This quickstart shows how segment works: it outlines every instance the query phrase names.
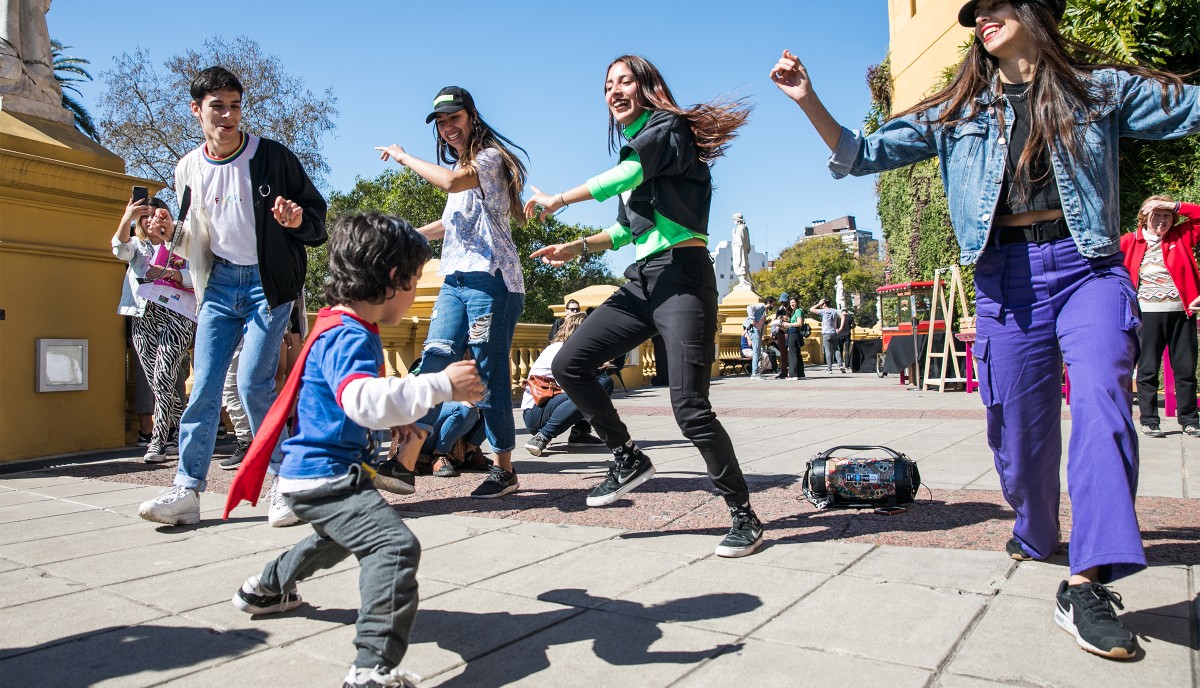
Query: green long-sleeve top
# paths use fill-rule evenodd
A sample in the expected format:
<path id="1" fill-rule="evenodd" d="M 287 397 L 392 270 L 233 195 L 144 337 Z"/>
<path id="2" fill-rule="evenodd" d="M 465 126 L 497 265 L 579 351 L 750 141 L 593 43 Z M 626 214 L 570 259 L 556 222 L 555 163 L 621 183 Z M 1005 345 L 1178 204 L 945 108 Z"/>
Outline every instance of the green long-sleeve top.
<path id="1" fill-rule="evenodd" d="M 697 238 L 707 242 L 708 234 L 687 228 L 667 218 L 656 210 L 654 214 L 655 228 L 634 239 L 629 228 L 617 223 L 604 231 L 610 236 L 614 250 L 634 242 L 636 259 L 641 260 L 690 239 Z M 625 158 L 615 167 L 588 180 L 587 186 L 594 199 L 601 202 L 636 188 L 644 181 L 642 165 L 637 152 L 630 150 Z M 648 110 L 622 131 L 626 139 L 632 139 L 642 128 L 653 113 Z"/>

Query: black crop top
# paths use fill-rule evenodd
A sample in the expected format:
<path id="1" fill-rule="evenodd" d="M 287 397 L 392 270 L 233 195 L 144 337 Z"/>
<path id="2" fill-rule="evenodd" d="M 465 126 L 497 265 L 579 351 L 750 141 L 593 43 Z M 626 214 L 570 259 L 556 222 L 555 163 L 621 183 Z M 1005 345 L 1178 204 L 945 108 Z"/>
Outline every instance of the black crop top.
<path id="1" fill-rule="evenodd" d="M 1044 150 L 1032 159 L 1029 169 L 1029 183 L 1023 194 L 1021 188 L 1013 183 L 1020 158 L 1030 134 L 1030 117 L 1028 92 L 1030 84 L 1003 84 L 1004 93 L 1015 114 L 1008 147 L 1005 173 L 996 214 L 1008 215 L 1037 210 L 1060 210 L 1062 206 L 1058 187 L 1050 163 L 1049 150 Z"/>

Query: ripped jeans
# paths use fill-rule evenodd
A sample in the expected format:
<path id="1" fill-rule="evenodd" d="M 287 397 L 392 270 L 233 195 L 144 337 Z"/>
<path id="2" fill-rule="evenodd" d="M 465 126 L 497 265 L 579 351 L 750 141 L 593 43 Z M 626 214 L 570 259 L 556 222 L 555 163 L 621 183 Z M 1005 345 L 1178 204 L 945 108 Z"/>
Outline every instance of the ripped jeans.
<path id="1" fill-rule="evenodd" d="M 450 363 L 461 360 L 468 346 L 478 367 L 486 389 L 484 400 L 476 404 L 483 416 L 487 440 L 495 453 L 510 452 L 515 446 L 515 425 L 513 415 L 510 352 L 514 331 L 524 305 L 524 294 L 509 292 L 498 269 L 495 274 L 479 272 L 457 272 L 446 276 L 436 302 L 422 354 L 421 373 L 425 374 L 443 371 Z M 431 431 L 440 413 L 440 405 L 432 408 L 417 424 Z"/>

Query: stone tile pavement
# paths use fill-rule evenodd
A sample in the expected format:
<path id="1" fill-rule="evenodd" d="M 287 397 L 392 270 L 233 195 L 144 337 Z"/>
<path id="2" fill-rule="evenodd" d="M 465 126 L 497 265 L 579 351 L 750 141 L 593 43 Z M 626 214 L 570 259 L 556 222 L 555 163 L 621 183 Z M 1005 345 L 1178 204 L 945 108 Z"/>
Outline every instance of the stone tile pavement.
<path id="1" fill-rule="evenodd" d="M 612 508 L 586 510 L 582 498 L 603 472 L 603 451 L 555 452 L 535 460 L 516 450 L 523 488 L 514 498 L 481 504 L 465 498 L 479 477 L 421 478 L 416 495 L 395 500 L 422 542 L 421 605 L 405 665 L 429 686 L 573 685 L 702 686 L 752 682 L 757 686 L 1190 686 L 1200 677 L 1197 518 L 1200 442 L 1180 435 L 1142 443 L 1143 534 L 1154 566 L 1115 585 L 1127 603 L 1121 619 L 1139 635 L 1145 653 L 1137 662 L 1115 663 L 1085 654 L 1052 622 L 1053 590 L 1066 573 L 1064 558 L 1017 564 L 1001 552 L 1012 514 L 997 496 L 977 396 L 903 390 L 893 378 L 813 373 L 807 382 L 718 379 L 712 396 L 753 484 L 755 506 L 768 519 L 768 545 L 752 557 L 730 561 L 711 554 L 728 521 L 706 480 L 700 459 L 674 426 L 663 390 L 635 391 L 617 398 L 635 437 L 649 449 L 661 475 Z M 242 580 L 307 533 L 304 526 L 276 530 L 265 525 L 264 506 L 239 508 L 229 521 L 219 521 L 228 475 L 214 469 L 198 527 L 159 527 L 136 518 L 136 506 L 168 483 L 174 467 L 143 467 L 133 449 L 122 456 L 51 461 L 4 469 L 0 485 L 0 680 L 9 685 L 147 686 L 338 686 L 352 658 L 358 567 L 347 562 L 300 585 L 307 604 L 284 615 L 251 618 L 233 609 L 228 600 Z M 836 443 L 887 443 L 917 459 L 933 498 L 904 515 L 816 514 L 796 496 L 795 482 L 812 453 Z"/>

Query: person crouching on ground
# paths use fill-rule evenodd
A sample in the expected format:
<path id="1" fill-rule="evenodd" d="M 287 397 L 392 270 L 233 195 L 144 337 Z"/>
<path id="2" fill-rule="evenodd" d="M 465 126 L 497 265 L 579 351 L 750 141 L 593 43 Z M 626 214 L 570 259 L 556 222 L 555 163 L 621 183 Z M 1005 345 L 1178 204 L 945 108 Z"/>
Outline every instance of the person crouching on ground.
<path id="1" fill-rule="evenodd" d="M 324 296 L 332 306 L 323 310 L 293 375 L 303 375 L 296 406 L 297 431 L 285 441 L 277 489 L 295 513 L 317 531 L 266 565 L 261 574 L 249 577 L 231 600 L 236 608 L 252 615 L 283 612 L 301 605 L 296 583 L 353 555 L 359 560 L 361 604 L 354 643 L 359 651 L 343 686 L 411 686 L 415 677 L 397 668 L 407 649 L 418 602 L 416 578 L 421 546 L 400 515 L 374 489 L 366 465 L 376 453 L 372 430 L 412 424 L 436 404 L 451 400 L 480 400 L 484 387 L 473 361 L 452 362 L 443 372 L 401 378 L 380 376 L 384 356 L 377 324 L 397 325 L 413 302 L 424 262 L 431 256 L 427 241 L 403 219 L 379 215 L 361 215 L 339 221 L 332 234 Z M 238 474 L 254 462 L 255 447 Z"/>
<path id="2" fill-rule="evenodd" d="M 568 446 L 593 445 L 603 444 L 601 440 L 589 434 L 581 411 L 566 393 L 559 393 L 539 404 L 535 400 L 527 383 L 522 399 L 521 407 L 525 423 L 532 436 L 525 445 L 525 449 L 534 456 L 540 456 L 550 443 L 566 429 L 572 428 L 568 439 Z M 529 376 L 542 376 L 554 380 L 552 364 L 567 340 L 582 324 L 587 316 L 581 312 L 566 316 L 563 324 L 549 344 L 531 365 Z M 609 397 L 613 393 L 614 384 L 610 375 L 600 374 L 599 381 L 602 389 Z"/>
<path id="3" fill-rule="evenodd" d="M 1163 437 L 1158 414 L 1158 382 L 1164 350 L 1168 351 L 1175 380 L 1178 421 L 1185 434 L 1200 438 L 1200 423 L 1196 406 L 1197 321 L 1193 308 L 1200 297 L 1200 278 L 1192 251 L 1200 237 L 1200 206 L 1177 202 L 1166 196 L 1150 196 L 1139 210 L 1137 230 L 1122 236 L 1120 244 L 1137 296 L 1142 316 L 1142 326 L 1139 332 L 1141 348 L 1137 366 L 1137 389 L 1141 431 L 1145 436 L 1155 438 Z"/>

